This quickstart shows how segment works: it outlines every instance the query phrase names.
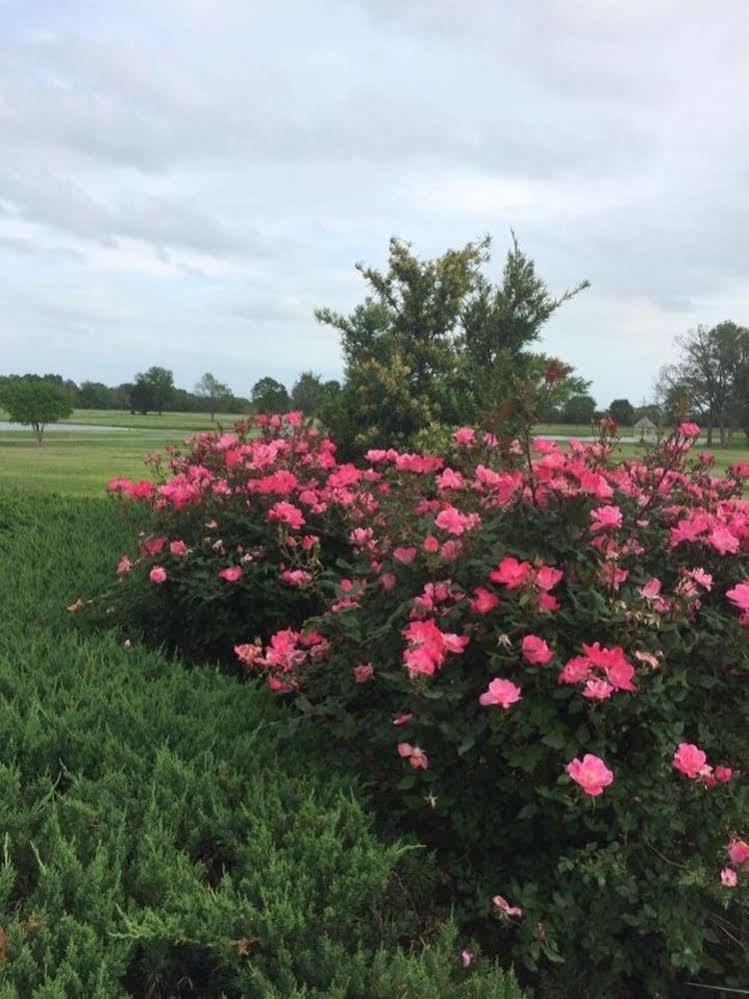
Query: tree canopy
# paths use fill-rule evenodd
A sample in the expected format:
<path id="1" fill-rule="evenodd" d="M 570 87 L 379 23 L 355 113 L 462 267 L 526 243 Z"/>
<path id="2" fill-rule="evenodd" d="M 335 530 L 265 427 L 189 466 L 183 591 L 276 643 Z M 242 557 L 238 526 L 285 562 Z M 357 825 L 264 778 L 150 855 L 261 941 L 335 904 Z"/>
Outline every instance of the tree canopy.
<path id="1" fill-rule="evenodd" d="M 492 285 L 481 270 L 489 261 L 489 237 L 431 260 L 418 259 L 409 243 L 396 239 L 390 240 L 387 271 L 356 265 L 367 285 L 366 299 L 347 316 L 325 308 L 315 312 L 318 320 L 340 332 L 345 368 L 345 383 L 341 395 L 326 412 L 337 436 L 346 446 L 404 443 L 430 426 L 483 421 L 509 396 L 513 378 L 530 373 L 533 355 L 529 347 L 537 341 L 547 320 L 565 302 L 587 286 L 587 281 L 555 298 L 536 273 L 534 263 L 521 250 L 514 236 L 499 281 Z"/>
<path id="2" fill-rule="evenodd" d="M 215 420 L 215 413 L 220 406 L 226 405 L 232 396 L 231 390 L 226 384 L 222 383 L 210 372 L 206 372 L 195 386 L 194 393 L 204 401 L 206 409 L 210 413 L 211 421 Z"/>
<path id="3" fill-rule="evenodd" d="M 61 385 L 39 379 L 18 378 L 7 381 L 0 390 L 0 402 L 9 415 L 10 421 L 31 426 L 35 434 L 38 444 L 42 444 L 44 432 L 48 425 L 70 415 L 72 411 L 70 392 Z"/>

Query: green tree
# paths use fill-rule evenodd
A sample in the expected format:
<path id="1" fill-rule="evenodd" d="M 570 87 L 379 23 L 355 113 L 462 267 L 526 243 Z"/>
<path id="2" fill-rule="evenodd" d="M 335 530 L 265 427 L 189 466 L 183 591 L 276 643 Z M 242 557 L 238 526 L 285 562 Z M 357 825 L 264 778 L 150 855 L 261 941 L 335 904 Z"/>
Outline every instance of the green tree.
<path id="1" fill-rule="evenodd" d="M 195 386 L 195 394 L 204 401 L 205 406 L 213 422 L 215 418 L 215 413 L 220 406 L 225 405 L 232 395 L 231 390 L 227 385 L 218 381 L 212 373 L 206 372 Z"/>
<path id="2" fill-rule="evenodd" d="M 609 412 L 611 416 L 619 426 L 632 426 L 634 419 L 635 409 L 627 398 L 613 400 L 609 408 Z"/>
<path id="3" fill-rule="evenodd" d="M 305 415 L 309 417 L 318 415 L 337 395 L 341 389 L 340 384 L 334 380 L 323 382 L 321 376 L 307 370 L 300 375 L 291 392 L 291 404 L 293 408 L 301 410 Z"/>
<path id="4" fill-rule="evenodd" d="M 721 446 L 727 446 L 730 421 L 736 410 L 735 403 L 741 384 L 742 374 L 749 360 L 749 330 L 731 321 L 724 321 L 711 328 L 700 326 L 676 340 L 681 355 L 677 362 L 662 370 L 658 389 L 661 397 L 682 398 L 706 426 L 708 446 L 712 445 L 714 430 L 718 429 Z"/>
<path id="5" fill-rule="evenodd" d="M 144 373 L 137 374 L 135 380 L 134 391 L 131 397 L 131 405 L 140 412 L 146 413 L 153 408 L 160 416 L 171 400 L 174 390 L 174 382 L 172 370 L 157 366 L 153 366 Z"/>
<path id="6" fill-rule="evenodd" d="M 49 424 L 69 416 L 72 411 L 70 392 L 60 385 L 40 380 L 28 380 L 20 378 L 7 382 L 0 392 L 0 402 L 8 413 L 10 421 L 31 426 L 35 434 L 38 445 L 42 444 L 45 429 Z"/>
<path id="7" fill-rule="evenodd" d="M 290 401 L 287 389 L 283 384 L 270 377 L 266 376 L 255 383 L 251 392 L 251 402 L 256 412 L 263 413 L 283 413 L 288 411 L 290 407 Z"/>
<path id="8" fill-rule="evenodd" d="M 489 237 L 425 262 L 415 256 L 409 243 L 391 239 L 386 272 L 356 265 L 368 285 L 366 299 L 348 317 L 324 308 L 315 313 L 319 321 L 340 331 L 345 367 L 345 383 L 339 397 L 324 413 L 336 436 L 348 451 L 375 445 L 400 446 L 432 427 L 480 420 L 500 407 L 510 394 L 512 379 L 526 373 L 532 356 L 527 350 L 553 312 L 585 285 L 554 299 L 536 274 L 534 264 L 520 250 L 514 238 L 499 284 L 494 287 L 480 271 L 489 258 Z"/>
<path id="9" fill-rule="evenodd" d="M 571 397 L 567 400 L 563 408 L 562 415 L 563 422 L 571 424 L 588 424 L 593 421 L 596 410 L 596 402 L 589 394 L 578 394 Z"/>

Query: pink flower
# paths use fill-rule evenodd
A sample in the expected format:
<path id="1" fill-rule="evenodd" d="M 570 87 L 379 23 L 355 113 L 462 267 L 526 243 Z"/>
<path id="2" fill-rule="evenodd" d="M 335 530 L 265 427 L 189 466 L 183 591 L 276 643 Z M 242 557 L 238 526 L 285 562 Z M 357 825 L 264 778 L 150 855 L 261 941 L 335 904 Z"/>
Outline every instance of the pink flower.
<path id="1" fill-rule="evenodd" d="M 461 427 L 453 433 L 453 439 L 456 444 L 464 446 L 472 446 L 475 442 L 475 429 L 468 427 Z"/>
<path id="2" fill-rule="evenodd" d="M 519 588 L 523 586 L 532 568 L 531 564 L 527 562 L 519 562 L 515 557 L 507 556 L 499 563 L 498 568 L 490 574 L 490 579 L 494 582 L 505 585 L 510 590 Z"/>
<path id="3" fill-rule="evenodd" d="M 288 525 L 294 529 L 299 529 L 305 524 L 305 520 L 301 510 L 293 505 L 285 501 L 278 501 L 270 509 L 268 513 L 268 519 L 277 521 Z"/>
<path id="4" fill-rule="evenodd" d="M 593 665 L 587 657 L 581 656 L 571 658 L 560 672 L 558 679 L 558 683 L 571 684 L 575 684 L 588 679 L 592 670 Z"/>
<path id="5" fill-rule="evenodd" d="M 700 434 L 700 429 L 699 425 L 693 422 L 682 422 L 679 426 L 679 430 L 682 435 L 689 438 L 697 438 Z"/>
<path id="6" fill-rule="evenodd" d="M 729 844 L 727 851 L 730 861 L 734 867 L 742 867 L 749 859 L 749 844 L 742 840 L 738 839 L 734 839 Z"/>
<path id="7" fill-rule="evenodd" d="M 558 611 L 561 605 L 558 599 L 548 592 L 541 592 L 538 597 L 537 605 L 539 610 L 543 612 L 553 612 Z"/>
<path id="8" fill-rule="evenodd" d="M 715 769 L 714 774 L 715 778 L 718 783 L 728 783 L 733 776 L 733 770 L 730 768 L 723 765 L 718 765 Z"/>
<path id="9" fill-rule="evenodd" d="M 695 568 L 690 574 L 692 579 L 708 591 L 712 590 L 713 579 L 712 575 L 706 572 L 701 568 Z"/>
<path id="10" fill-rule="evenodd" d="M 427 536 L 423 543 L 423 547 L 426 552 L 433 554 L 439 551 L 440 545 L 439 541 L 435 537 L 431 536 Z"/>
<path id="11" fill-rule="evenodd" d="M 592 522 L 591 529 L 591 534 L 606 529 L 619 529 L 622 525 L 622 513 L 619 506 L 607 505 L 593 509 L 590 514 Z"/>
<path id="12" fill-rule="evenodd" d="M 740 546 L 740 541 L 734 534 L 725 527 L 721 525 L 714 528 L 708 536 L 707 541 L 721 555 L 738 553 Z"/>
<path id="13" fill-rule="evenodd" d="M 680 743 L 677 748 L 672 761 L 673 766 L 683 774 L 692 780 L 702 775 L 707 762 L 707 756 L 705 752 L 693 744 Z"/>
<path id="14" fill-rule="evenodd" d="M 412 546 L 407 547 L 399 547 L 393 550 L 393 555 L 396 560 L 407 565 L 413 562 L 417 554 L 417 548 Z"/>
<path id="15" fill-rule="evenodd" d="M 500 602 L 497 596 L 486 589 L 481 587 L 474 588 L 475 599 L 471 602 L 471 607 L 476 613 L 483 614 L 489 613 L 497 607 Z"/>
<path id="16" fill-rule="evenodd" d="M 393 721 L 393 725 L 399 727 L 404 725 L 408 723 L 413 717 L 413 713 L 405 713 L 396 717 Z"/>
<path id="17" fill-rule="evenodd" d="M 542 590 L 547 592 L 551 590 L 560 582 L 563 577 L 563 572 L 553 567 L 547 566 L 543 566 L 536 572 L 535 581 L 536 585 Z"/>
<path id="18" fill-rule="evenodd" d="M 163 584 L 167 579 L 167 573 L 161 566 L 154 566 L 149 573 L 149 577 L 151 582 L 158 585 Z"/>
<path id="19" fill-rule="evenodd" d="M 527 635 L 523 638 L 522 645 L 522 655 L 529 664 L 534 664 L 547 665 L 554 657 L 554 653 L 545 641 L 539 637 L 534 635 Z"/>
<path id="20" fill-rule="evenodd" d="M 514 917 L 521 918 L 523 911 L 521 907 L 515 906 L 510 906 L 509 902 L 501 895 L 495 895 L 492 900 L 495 906 L 508 917 Z"/>
<path id="21" fill-rule="evenodd" d="M 128 556 L 124 555 L 120 560 L 117 567 L 117 575 L 123 575 L 131 570 L 131 562 Z"/>
<path id="22" fill-rule="evenodd" d="M 374 674 L 374 670 L 371 664 L 362 664 L 353 668 L 353 672 L 355 683 L 360 684 L 364 684 L 370 681 Z"/>
<path id="23" fill-rule="evenodd" d="M 258 643 L 246 643 L 234 646 L 234 652 L 239 661 L 247 668 L 251 667 L 254 663 L 262 654 L 262 646 Z"/>
<path id="24" fill-rule="evenodd" d="M 429 763 L 427 754 L 417 746 L 413 746 L 409 743 L 405 742 L 400 742 L 397 747 L 397 751 L 401 758 L 408 759 L 413 769 L 428 769 Z"/>
<path id="25" fill-rule="evenodd" d="M 610 698 L 615 688 L 611 684 L 604 680 L 600 679 L 588 679 L 583 690 L 583 696 L 589 699 L 598 700 L 605 700 Z"/>
<path id="26" fill-rule="evenodd" d="M 642 651 L 637 651 L 633 654 L 638 661 L 648 664 L 653 669 L 660 667 L 660 662 L 656 656 L 650 653 Z"/>
<path id="27" fill-rule="evenodd" d="M 281 580 L 289 586 L 300 588 L 306 586 L 312 581 L 313 577 L 310 573 L 302 569 L 286 570 L 280 574 Z"/>
<path id="28" fill-rule="evenodd" d="M 462 513 L 454 506 L 448 504 L 437 516 L 434 522 L 437 527 L 453 535 L 458 536 L 462 535 L 466 531 L 480 526 L 480 517 L 475 513 L 466 515 Z"/>
<path id="29" fill-rule="evenodd" d="M 583 788 L 586 794 L 593 797 L 600 796 L 605 788 L 609 786 L 614 780 L 614 774 L 606 766 L 603 760 L 594 754 L 586 754 L 582 760 L 576 758 L 566 765 L 566 770 L 570 777 Z"/>
<path id="30" fill-rule="evenodd" d="M 731 590 L 727 591 L 726 595 L 729 600 L 743 612 L 749 611 L 749 580 L 739 584 Z"/>
<path id="31" fill-rule="evenodd" d="M 464 481 L 461 473 L 447 467 L 437 478 L 437 485 L 440 490 L 451 489 L 449 488 L 458 489 L 462 488 Z"/>
<path id="32" fill-rule="evenodd" d="M 170 553 L 175 556 L 182 556 L 188 553 L 188 545 L 182 540 L 173 540 L 169 545 Z"/>
<path id="33" fill-rule="evenodd" d="M 653 578 L 646 583 L 640 590 L 641 595 L 646 599 L 651 600 L 657 599 L 661 593 L 662 583 L 658 578 Z"/>
<path id="34" fill-rule="evenodd" d="M 521 694 L 521 689 L 510 681 L 500 678 L 495 678 L 489 684 L 487 691 L 481 694 L 479 698 L 479 703 L 483 706 L 488 706 L 499 705 L 506 710 L 513 704 L 522 699 Z"/>
<path id="35" fill-rule="evenodd" d="M 243 573 L 242 566 L 232 566 L 221 570 L 218 574 L 219 578 L 220 578 L 227 582 L 233 583 L 239 580 Z"/>
<path id="36" fill-rule="evenodd" d="M 726 866 L 721 872 L 721 884 L 725 887 L 734 888 L 737 884 L 737 874 L 735 870 Z"/>
<path id="37" fill-rule="evenodd" d="M 474 954 L 469 948 L 465 948 L 461 953 L 461 959 L 463 968 L 468 968 L 472 964 L 474 960 Z"/>

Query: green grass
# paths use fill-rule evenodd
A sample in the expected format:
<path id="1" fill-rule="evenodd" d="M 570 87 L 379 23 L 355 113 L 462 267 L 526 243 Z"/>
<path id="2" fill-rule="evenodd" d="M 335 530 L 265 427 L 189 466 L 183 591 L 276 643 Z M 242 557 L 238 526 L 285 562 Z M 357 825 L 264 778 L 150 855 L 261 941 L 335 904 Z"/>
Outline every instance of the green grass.
<path id="1" fill-rule="evenodd" d="M 126 649 L 116 631 L 90 632 L 63 608 L 76 597 L 102 588 L 130 534 L 104 500 L 49 498 L 8 491 L 0 497 L 0 901 L 0 998 L 5 999 L 87 997 L 204 995 L 277 999 L 328 996 L 341 999 L 451 996 L 520 999 L 512 979 L 483 960 L 468 976 L 459 967 L 460 942 L 452 925 L 438 917 L 430 900 L 437 874 L 418 848 L 379 842 L 344 762 L 332 759 L 306 735 L 287 740 L 277 725 L 284 709 L 268 692 L 207 669 L 192 668 L 135 644 Z M 413 953 L 401 948 L 412 939 Z"/>
<path id="2" fill-rule="evenodd" d="M 146 453 L 162 450 L 167 443 L 180 442 L 192 433 L 215 428 L 221 423 L 227 429 L 241 416 L 237 414 L 219 414 L 214 425 L 206 415 L 185 413 L 164 413 L 162 417 L 152 414 L 146 417 L 121 411 L 75 410 L 69 422 L 127 428 L 108 432 L 55 431 L 47 435 L 41 448 L 37 445 L 30 431 L 0 431 L 0 489 L 18 486 L 39 493 L 53 492 L 73 496 L 102 496 L 109 478 L 120 476 L 135 478 L 146 477 L 149 473 L 144 461 Z M 732 462 L 749 459 L 749 446 L 736 446 L 731 448 L 695 449 L 695 454 L 709 449 L 716 456 L 716 471 L 721 475 Z M 585 436 L 591 434 L 588 426 L 544 424 L 536 428 L 537 435 L 551 434 Z M 631 457 L 642 453 L 638 445 L 625 444 L 620 447 L 622 456 Z"/>

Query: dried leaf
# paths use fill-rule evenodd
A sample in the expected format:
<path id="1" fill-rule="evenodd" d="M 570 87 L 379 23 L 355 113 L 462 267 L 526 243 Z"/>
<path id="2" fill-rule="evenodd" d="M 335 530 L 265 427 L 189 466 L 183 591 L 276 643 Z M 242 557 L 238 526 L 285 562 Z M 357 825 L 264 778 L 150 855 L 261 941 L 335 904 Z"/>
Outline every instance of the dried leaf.
<path id="1" fill-rule="evenodd" d="M 67 611 L 72 614 L 77 613 L 84 609 L 86 606 L 86 602 L 79 598 L 72 604 L 67 606 Z"/>

